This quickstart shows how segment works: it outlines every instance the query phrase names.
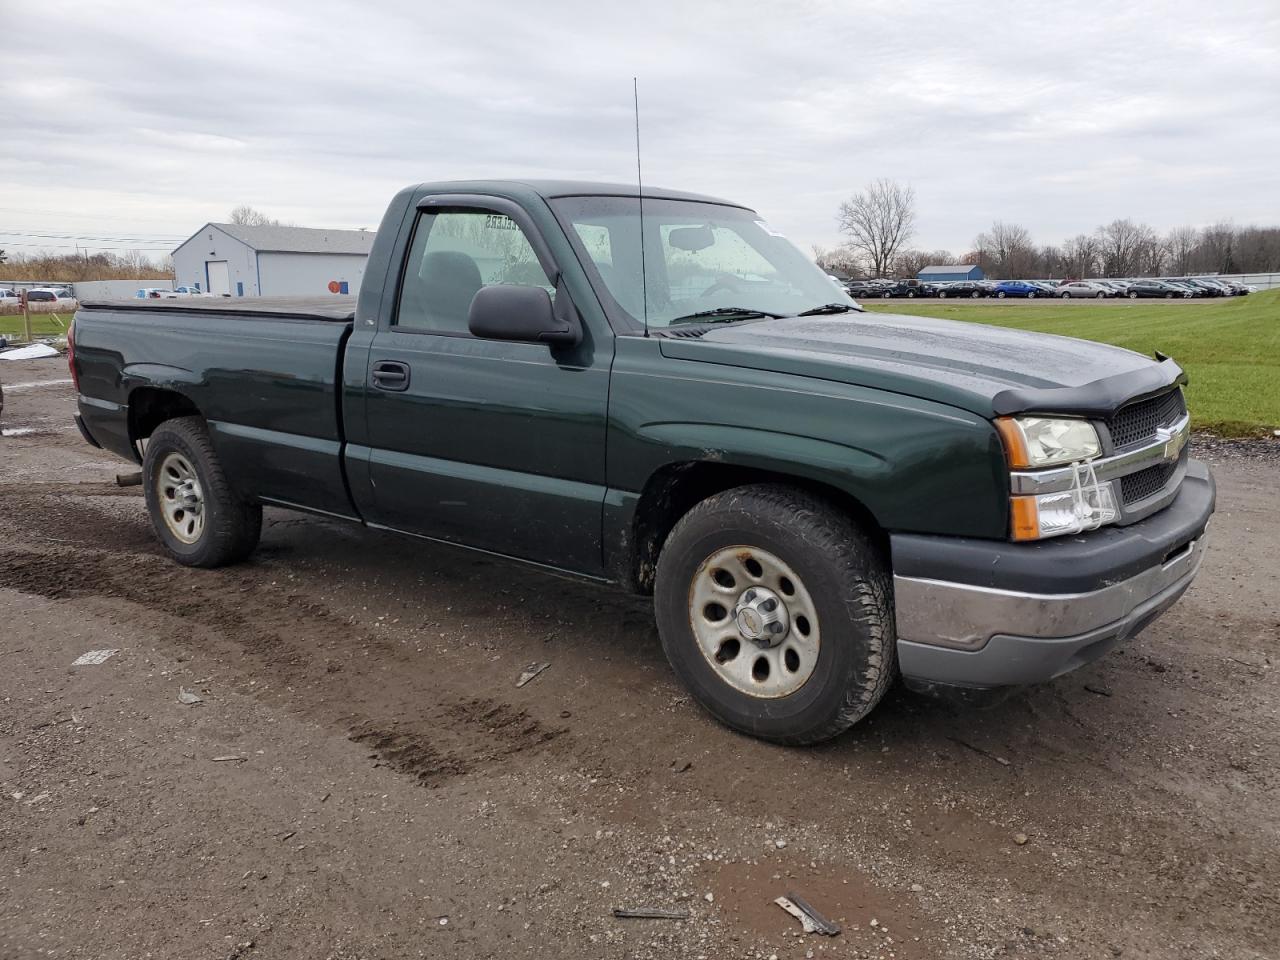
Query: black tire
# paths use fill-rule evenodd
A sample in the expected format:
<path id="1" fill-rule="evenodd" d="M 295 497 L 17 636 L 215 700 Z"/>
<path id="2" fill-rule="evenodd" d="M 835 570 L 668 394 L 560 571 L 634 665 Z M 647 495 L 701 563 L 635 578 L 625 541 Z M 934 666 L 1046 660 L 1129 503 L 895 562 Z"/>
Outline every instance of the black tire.
<path id="1" fill-rule="evenodd" d="M 673 669 L 698 702 L 721 722 L 744 733 L 786 745 L 810 745 L 839 735 L 871 711 L 882 698 L 896 674 L 896 643 L 890 575 L 886 562 L 867 535 L 844 512 L 817 496 L 784 485 L 762 484 L 731 489 L 699 503 L 677 523 L 660 553 L 655 584 L 655 613 L 662 644 Z M 691 618 L 690 595 L 704 566 L 718 551 L 742 545 L 775 555 L 794 571 L 812 604 L 821 637 L 812 671 L 797 689 L 783 696 L 761 697 L 742 692 L 719 674 L 701 648 Z M 743 639 L 748 657 L 757 654 Z"/>
<path id="2" fill-rule="evenodd" d="M 1000 291 L 995 295 L 1000 299 L 1005 299 L 1007 295 L 1004 291 Z"/>
<path id="3" fill-rule="evenodd" d="M 945 290 L 943 291 L 939 291 L 938 296 L 941 300 L 947 298 L 948 294 Z"/>
<path id="4" fill-rule="evenodd" d="M 970 293 L 970 298 L 977 298 L 981 296 L 981 293 L 976 290 Z"/>
<path id="5" fill-rule="evenodd" d="M 1138 298 L 1138 294 L 1136 293 L 1131 292 L 1127 295 L 1129 299 L 1136 299 Z"/>
<path id="6" fill-rule="evenodd" d="M 881 293 L 883 294 L 881 295 L 883 299 L 887 299 L 891 298 L 892 294 L 891 293 L 886 291 L 886 292 Z"/>
<path id="7" fill-rule="evenodd" d="M 1027 295 L 1027 299 L 1035 299 L 1037 295 L 1037 294 L 1033 292 L 1029 292 Z"/>
<path id="8" fill-rule="evenodd" d="M 154 431 L 147 445 L 143 465 L 143 482 L 148 511 L 157 537 L 171 557 L 184 565 L 209 568 L 239 562 L 248 557 L 257 546 L 261 534 L 262 512 L 260 505 L 246 502 L 233 491 L 215 454 L 203 419 L 195 415 L 166 421 Z M 193 468 L 202 494 L 202 528 L 194 542 L 184 542 L 169 526 L 161 501 L 161 467 L 172 453 L 179 455 Z"/>
<path id="9" fill-rule="evenodd" d="M 1171 299 L 1175 296 L 1172 292 L 1168 292 L 1164 295 L 1166 299 Z"/>

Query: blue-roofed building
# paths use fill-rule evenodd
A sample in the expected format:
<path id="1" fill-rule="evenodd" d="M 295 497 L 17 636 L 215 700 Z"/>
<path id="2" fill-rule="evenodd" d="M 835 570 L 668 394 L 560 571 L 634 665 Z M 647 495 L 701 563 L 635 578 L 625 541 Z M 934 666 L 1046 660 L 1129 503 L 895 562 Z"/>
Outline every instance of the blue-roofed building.
<path id="1" fill-rule="evenodd" d="M 922 282 L 948 282 L 984 279 L 984 273 L 980 266 L 964 264 L 952 264 L 950 265 L 931 265 L 924 268 L 918 273 L 918 279 Z"/>

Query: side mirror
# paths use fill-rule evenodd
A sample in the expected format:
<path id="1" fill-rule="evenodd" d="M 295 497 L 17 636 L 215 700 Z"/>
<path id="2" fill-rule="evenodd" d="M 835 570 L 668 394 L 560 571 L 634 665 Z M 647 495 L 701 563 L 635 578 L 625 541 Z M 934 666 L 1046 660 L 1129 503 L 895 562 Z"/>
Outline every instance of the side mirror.
<path id="1" fill-rule="evenodd" d="M 497 284 L 483 287 L 475 294 L 469 309 L 468 328 L 474 336 L 486 339 L 565 345 L 577 345 L 582 339 L 581 327 L 571 308 L 557 310 L 546 290 L 539 286 Z"/>

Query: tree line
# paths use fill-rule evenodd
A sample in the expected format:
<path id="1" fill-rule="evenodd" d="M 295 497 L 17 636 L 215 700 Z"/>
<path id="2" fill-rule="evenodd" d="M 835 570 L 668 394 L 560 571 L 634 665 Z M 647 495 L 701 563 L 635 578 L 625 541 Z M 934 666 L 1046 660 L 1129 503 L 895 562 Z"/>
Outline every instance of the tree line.
<path id="1" fill-rule="evenodd" d="M 0 261 L 0 281 L 20 281 L 29 280 L 63 282 L 114 279 L 147 280 L 172 279 L 174 275 L 171 256 L 159 260 L 152 260 L 139 251 L 125 251 L 120 253 L 106 252 L 59 255 L 48 253 L 12 254 Z"/>
<path id="2" fill-rule="evenodd" d="M 832 250 L 814 246 L 815 259 L 826 272 L 853 277 L 912 277 L 929 264 L 978 264 L 988 276 L 1007 278 L 1127 277 L 1280 272 L 1280 227 L 1237 226 L 1227 220 L 1204 227 L 1181 226 L 1162 234 L 1147 224 L 1123 217 L 1057 244 L 1039 244 L 1025 226 L 998 220 L 975 237 L 969 250 L 958 255 L 948 250 L 926 250 L 907 246 L 915 236 L 916 206 L 913 188 L 882 178 L 841 204 L 836 219 L 846 242 Z"/>

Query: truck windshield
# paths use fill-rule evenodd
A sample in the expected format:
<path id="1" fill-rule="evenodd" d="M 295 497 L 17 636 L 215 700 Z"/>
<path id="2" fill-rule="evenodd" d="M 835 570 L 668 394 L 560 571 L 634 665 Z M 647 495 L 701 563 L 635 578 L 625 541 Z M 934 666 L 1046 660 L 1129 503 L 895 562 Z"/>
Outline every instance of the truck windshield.
<path id="1" fill-rule="evenodd" d="M 615 311 L 639 328 L 644 317 L 646 293 L 649 327 L 659 328 L 721 313 L 722 322 L 732 311 L 745 320 L 768 316 L 793 316 L 824 307 L 836 313 L 836 304 L 858 309 L 842 288 L 750 209 L 706 202 L 645 198 L 643 277 L 640 241 L 640 201 L 633 197 L 577 196 L 551 200 L 551 205 L 572 236 L 603 300 L 612 300 Z"/>

